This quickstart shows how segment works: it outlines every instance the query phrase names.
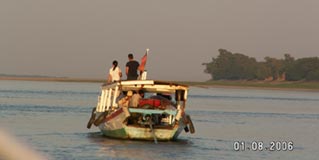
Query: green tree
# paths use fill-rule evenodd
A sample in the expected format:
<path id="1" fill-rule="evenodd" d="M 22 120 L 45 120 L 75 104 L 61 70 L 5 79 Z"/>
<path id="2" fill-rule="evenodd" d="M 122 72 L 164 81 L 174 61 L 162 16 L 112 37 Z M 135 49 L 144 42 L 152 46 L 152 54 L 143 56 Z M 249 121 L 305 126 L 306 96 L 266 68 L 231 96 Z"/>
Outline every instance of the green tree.
<path id="1" fill-rule="evenodd" d="M 255 79 L 256 77 L 256 69 L 258 65 L 255 58 L 252 58 L 242 54 L 238 53 L 234 54 L 224 49 L 219 49 L 219 54 L 217 58 L 213 58 L 211 63 L 204 63 L 206 66 L 205 72 L 211 74 L 212 78 L 212 79 L 216 80 L 225 79 L 233 80 L 244 79 Z"/>
<path id="2" fill-rule="evenodd" d="M 319 58 L 317 57 L 306 57 L 308 58 L 303 58 L 295 60 L 294 62 L 289 65 L 286 69 L 287 80 L 293 81 L 302 80 L 319 80 L 318 71 L 319 73 Z"/>
<path id="3" fill-rule="evenodd" d="M 268 66 L 267 68 L 267 64 L 264 62 L 259 62 L 257 66 L 256 72 L 255 74 L 257 79 L 260 80 L 264 80 L 269 77 L 272 76 L 271 70 Z"/>
<path id="4" fill-rule="evenodd" d="M 255 58 L 249 57 L 243 54 L 237 53 L 232 53 L 224 49 L 219 49 L 219 54 L 216 58 L 212 58 L 212 62 L 202 64 L 206 66 L 205 73 L 211 74 L 213 80 L 219 80 L 223 79 L 232 80 L 250 80 L 255 79 L 264 80 L 271 76 L 275 80 L 281 78 L 281 75 L 286 75 L 286 80 L 292 81 L 301 80 L 319 80 L 319 57 L 309 57 L 297 59 L 297 60 L 289 54 L 284 54 L 284 59 L 278 59 L 269 57 L 265 57 L 265 62 L 257 62 Z"/>
<path id="5" fill-rule="evenodd" d="M 283 60 L 269 57 L 266 57 L 264 58 L 266 62 L 265 63 L 266 65 L 269 69 L 274 80 L 279 78 L 279 77 L 284 71 L 284 65 Z"/>

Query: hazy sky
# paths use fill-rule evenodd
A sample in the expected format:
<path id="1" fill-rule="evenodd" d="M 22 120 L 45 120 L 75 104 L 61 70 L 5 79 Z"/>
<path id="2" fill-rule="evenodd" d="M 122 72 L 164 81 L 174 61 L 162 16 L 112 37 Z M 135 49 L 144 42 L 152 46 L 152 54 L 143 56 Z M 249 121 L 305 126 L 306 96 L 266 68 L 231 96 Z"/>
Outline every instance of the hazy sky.
<path id="1" fill-rule="evenodd" d="M 313 56 L 319 56 L 319 0 L 156 0 L 20 0 L 0 0 L 0 73 L 13 74 L 24 74 L 95 78 L 105 78 L 114 58 L 118 60 L 120 67 L 124 71 L 128 53 L 133 52 L 138 61 L 143 56 L 146 48 L 151 48 L 147 66 L 149 78 L 167 80 L 193 80 L 200 81 L 207 80 L 211 77 L 203 72 L 205 67 L 200 64 L 204 62 L 210 62 L 212 57 L 217 57 L 219 48 L 255 57 L 260 61 L 266 56 L 281 58 L 286 52 L 297 58 Z"/>

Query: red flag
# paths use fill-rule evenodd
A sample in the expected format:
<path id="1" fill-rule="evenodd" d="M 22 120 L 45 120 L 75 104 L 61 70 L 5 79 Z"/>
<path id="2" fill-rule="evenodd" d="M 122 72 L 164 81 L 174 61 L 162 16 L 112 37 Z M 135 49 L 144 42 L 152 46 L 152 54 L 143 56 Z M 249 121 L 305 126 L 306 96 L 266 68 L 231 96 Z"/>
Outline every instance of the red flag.
<path id="1" fill-rule="evenodd" d="M 143 57 L 142 56 L 140 67 L 139 65 L 139 69 L 142 73 L 145 69 L 145 67 L 147 59 L 148 52 L 147 51 Z"/>

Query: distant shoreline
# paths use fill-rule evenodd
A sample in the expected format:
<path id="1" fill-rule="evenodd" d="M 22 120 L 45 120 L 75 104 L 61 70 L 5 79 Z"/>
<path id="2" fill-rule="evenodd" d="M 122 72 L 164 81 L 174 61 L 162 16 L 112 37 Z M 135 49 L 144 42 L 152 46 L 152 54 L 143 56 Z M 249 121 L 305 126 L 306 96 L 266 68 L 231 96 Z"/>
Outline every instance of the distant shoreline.
<path id="1" fill-rule="evenodd" d="M 196 87 L 207 88 L 235 88 L 242 89 L 240 88 L 249 89 L 255 89 L 278 90 L 287 90 L 310 91 L 319 91 L 319 82 L 317 81 L 313 82 L 303 81 L 243 81 L 232 81 L 224 80 L 222 81 L 213 81 L 201 82 L 179 81 L 172 81 L 174 82 Z M 55 77 L 0 77 L 0 80 L 6 80 L 29 81 L 40 81 L 63 82 L 77 82 L 98 83 L 105 83 L 107 79 L 93 79 L 77 78 Z"/>
<path id="2" fill-rule="evenodd" d="M 199 87 L 208 88 L 212 87 L 217 88 L 235 88 L 242 89 L 240 88 L 250 89 L 254 89 L 275 90 L 288 90 L 309 91 L 319 91 L 319 81 L 267 81 L 246 81 L 244 80 L 238 81 L 220 80 L 222 81 L 217 81 L 197 82 L 180 82 L 191 86 L 195 86 Z"/>
<path id="3" fill-rule="evenodd" d="M 102 83 L 106 82 L 106 80 L 98 79 L 93 79 L 77 78 L 58 77 L 0 77 L 0 80 L 9 80 L 26 81 L 44 81 L 61 82 L 85 82 L 98 83 Z"/>

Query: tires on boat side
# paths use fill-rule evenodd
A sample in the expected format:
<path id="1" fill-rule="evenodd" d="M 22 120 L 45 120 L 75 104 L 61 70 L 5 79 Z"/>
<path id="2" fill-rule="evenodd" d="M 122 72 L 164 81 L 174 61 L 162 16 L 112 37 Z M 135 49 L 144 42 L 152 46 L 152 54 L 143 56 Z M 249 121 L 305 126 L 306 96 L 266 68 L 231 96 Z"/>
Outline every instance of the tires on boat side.
<path id="1" fill-rule="evenodd" d="M 95 127 L 96 126 L 99 126 L 104 120 L 107 115 L 108 115 L 108 111 L 106 111 L 104 112 L 98 116 L 94 122 Z"/>
<path id="2" fill-rule="evenodd" d="M 190 115 L 186 115 L 187 120 L 189 124 L 190 133 L 192 134 L 195 133 L 195 128 L 191 119 Z"/>
<path id="3" fill-rule="evenodd" d="M 96 109 L 95 106 L 92 110 L 91 116 L 90 119 L 87 124 L 87 128 L 90 129 L 95 120 L 96 114 L 95 113 Z"/>

